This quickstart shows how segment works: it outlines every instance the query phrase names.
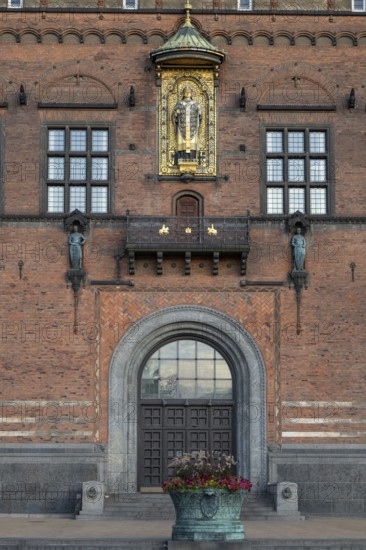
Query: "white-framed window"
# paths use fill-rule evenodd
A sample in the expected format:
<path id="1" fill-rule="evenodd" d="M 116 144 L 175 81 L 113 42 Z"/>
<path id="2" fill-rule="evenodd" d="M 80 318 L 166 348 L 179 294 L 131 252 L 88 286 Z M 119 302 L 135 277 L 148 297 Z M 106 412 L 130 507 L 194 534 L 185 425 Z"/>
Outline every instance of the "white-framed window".
<path id="1" fill-rule="evenodd" d="M 252 8 L 252 0 L 238 0 L 238 10 L 251 10 Z"/>
<path id="2" fill-rule="evenodd" d="M 330 195 L 332 191 L 331 178 L 331 161 L 330 128 L 304 127 L 266 127 L 263 138 L 264 161 L 262 181 L 264 185 L 262 196 L 264 203 L 263 211 L 268 214 L 291 214 L 297 211 L 315 215 L 326 215 L 330 213 Z"/>
<path id="3" fill-rule="evenodd" d="M 364 0 L 352 0 L 352 11 L 365 11 L 365 5 L 366 1 Z"/>
<path id="4" fill-rule="evenodd" d="M 70 212 L 77 209 L 84 213 L 107 214 L 110 210 L 111 155 L 110 134 L 110 129 L 105 127 L 85 126 L 47 126 L 47 147 L 45 172 L 46 192 L 47 198 L 46 203 L 47 213 L 59 213 Z"/>
<path id="5" fill-rule="evenodd" d="M 138 0 L 123 0 L 123 9 L 132 9 L 134 10 L 138 8 Z"/>
<path id="6" fill-rule="evenodd" d="M 8 8 L 19 9 L 23 7 L 23 0 L 8 0 Z"/>

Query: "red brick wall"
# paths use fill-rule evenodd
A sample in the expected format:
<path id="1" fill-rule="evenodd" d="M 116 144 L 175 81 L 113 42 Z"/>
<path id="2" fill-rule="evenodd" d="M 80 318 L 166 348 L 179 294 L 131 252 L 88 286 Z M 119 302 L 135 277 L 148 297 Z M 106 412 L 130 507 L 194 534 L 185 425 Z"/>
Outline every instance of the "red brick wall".
<path id="1" fill-rule="evenodd" d="M 3 441 L 107 441 L 108 369 L 111 355 L 126 326 L 160 307 L 190 303 L 206 305 L 226 313 L 244 325 L 257 341 L 267 368 L 268 442 L 366 442 L 362 425 L 363 401 L 365 330 L 364 300 L 365 290 L 365 224 L 314 223 L 308 232 L 306 266 L 310 276 L 309 289 L 303 292 L 301 307 L 301 334 L 296 334 L 296 303 L 294 290 L 284 287 L 240 287 L 239 259 L 221 258 L 219 275 L 213 278 L 211 257 L 193 259 L 191 275 L 185 278 L 183 258 L 165 258 L 163 276 L 157 276 L 154 257 L 137 260 L 134 288 L 99 288 L 88 286 L 80 294 L 78 310 L 78 334 L 73 334 L 74 306 L 72 291 L 66 288 L 65 273 L 68 268 L 68 245 L 62 222 L 40 221 L 40 138 L 42 121 L 110 121 L 116 124 L 116 172 L 114 212 L 122 216 L 127 208 L 134 214 L 172 214 L 172 197 L 188 185 L 147 180 L 145 174 L 156 174 L 156 90 L 153 67 L 149 73 L 149 52 L 161 42 L 151 36 L 159 28 L 169 35 L 177 25 L 177 15 L 135 15 L 134 24 L 106 19 L 86 22 L 84 14 L 62 14 L 55 22 L 10 14 L 0 30 L 33 28 L 40 35 L 52 26 L 64 32 L 72 28 L 84 33 L 93 27 L 106 31 L 112 27 L 129 35 L 126 44 L 70 44 L 46 43 L 28 43 L 30 36 L 22 36 L 20 44 L 10 43 L 2 48 L 2 99 L 9 101 L 9 107 L 0 111 L 3 133 L 4 176 L 3 195 L 4 214 L 35 216 L 27 221 L 3 219 L 0 240 L 3 248 L 1 260 L 2 330 L 1 388 Z M 337 216 L 364 215 L 365 190 L 363 175 L 366 167 L 364 119 L 366 93 L 363 87 L 364 45 L 344 47 L 339 32 L 362 33 L 361 17 L 301 17 L 289 22 L 282 17 L 247 17 L 245 27 L 239 17 L 227 15 L 216 22 L 212 15 L 197 18 L 206 33 L 213 35 L 219 30 L 231 36 L 233 45 L 224 44 L 227 59 L 222 69 L 218 96 L 220 175 L 229 174 L 229 181 L 191 183 L 188 187 L 204 196 L 205 215 L 260 214 L 259 124 L 265 122 L 306 124 L 319 121 L 333 124 L 337 172 L 335 198 Z M 338 111 L 328 114 L 257 114 L 253 82 L 265 99 L 267 82 L 274 76 L 286 86 L 295 73 L 312 80 L 321 90 L 321 98 L 332 96 Z M 273 221 L 253 224 L 247 276 L 248 281 L 286 281 L 291 267 L 289 236 L 284 225 Z M 101 80 L 103 92 L 118 101 L 118 111 L 39 111 L 36 102 L 44 100 L 48 84 L 77 73 Z M 123 250 L 123 222 L 91 223 L 87 232 L 84 266 L 90 280 L 116 278 L 115 256 Z M 281 46 L 276 36 L 274 46 L 262 44 L 266 33 L 297 32 L 308 29 L 322 43 L 321 32 L 335 34 L 339 46 Z M 17 105 L 15 93 L 24 82 L 29 98 L 27 107 Z M 246 87 L 249 99 L 246 113 L 239 112 L 238 101 L 242 86 Z M 352 86 L 357 91 L 358 109 L 347 110 L 346 101 Z M 137 106 L 131 111 L 125 101 L 131 85 L 136 87 Z M 342 437 L 304 437 L 302 432 L 342 432 Z M 234 34 L 242 30 L 254 35 L 254 46 Z M 126 257 L 122 262 L 122 276 L 129 278 Z M 351 280 L 350 262 L 356 262 L 355 282 Z M 25 261 L 21 280 L 19 276 L 18 260 Z M 304 417 L 316 418 L 313 424 L 299 422 Z M 127 149 L 130 142 L 138 145 L 135 153 Z M 149 38 L 147 45 L 133 28 Z M 246 144 L 246 153 L 239 153 L 239 144 Z M 94 407 L 100 410 L 94 422 Z M 289 438 L 288 432 L 300 432 Z M 278 410 L 273 405 L 282 402 Z"/>

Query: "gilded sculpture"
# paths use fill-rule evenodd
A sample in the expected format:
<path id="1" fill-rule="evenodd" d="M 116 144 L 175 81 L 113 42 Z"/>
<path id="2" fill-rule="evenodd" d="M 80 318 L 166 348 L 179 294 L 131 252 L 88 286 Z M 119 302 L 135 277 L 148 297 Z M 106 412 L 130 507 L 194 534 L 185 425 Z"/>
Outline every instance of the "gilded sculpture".
<path id="1" fill-rule="evenodd" d="M 187 173 L 196 174 L 200 176 L 216 176 L 216 108 L 214 82 L 214 75 L 209 69 L 163 70 L 162 79 L 161 101 L 159 107 L 160 128 L 159 145 L 159 175 L 177 176 Z"/>
<path id="2" fill-rule="evenodd" d="M 159 175 L 167 177 L 171 176 L 196 175 L 203 179 L 211 179 L 217 175 L 216 138 L 217 115 L 216 110 L 216 93 L 219 77 L 219 67 L 225 59 L 225 54 L 205 38 L 193 23 L 190 16 L 191 5 L 188 1 L 185 6 L 186 18 L 175 34 L 162 45 L 149 54 L 156 66 L 157 85 L 159 86 L 158 102 L 159 116 Z"/>
<path id="3" fill-rule="evenodd" d="M 176 156 L 178 163 L 180 159 L 196 159 L 198 150 L 198 133 L 201 120 L 202 117 L 200 105 L 192 97 L 193 92 L 191 86 L 186 86 L 183 90 L 182 99 L 176 103 L 173 113 L 173 120 L 176 128 L 177 151 Z"/>

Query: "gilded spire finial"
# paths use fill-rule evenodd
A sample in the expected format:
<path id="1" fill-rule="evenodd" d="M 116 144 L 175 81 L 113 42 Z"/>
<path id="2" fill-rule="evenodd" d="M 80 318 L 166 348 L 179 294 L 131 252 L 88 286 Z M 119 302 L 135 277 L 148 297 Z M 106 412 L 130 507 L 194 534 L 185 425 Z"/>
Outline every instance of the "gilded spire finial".
<path id="1" fill-rule="evenodd" d="M 185 21 L 184 26 L 192 26 L 190 16 L 190 10 L 192 9 L 192 5 L 190 4 L 189 0 L 186 0 L 185 7 L 186 13 L 186 17 Z"/>

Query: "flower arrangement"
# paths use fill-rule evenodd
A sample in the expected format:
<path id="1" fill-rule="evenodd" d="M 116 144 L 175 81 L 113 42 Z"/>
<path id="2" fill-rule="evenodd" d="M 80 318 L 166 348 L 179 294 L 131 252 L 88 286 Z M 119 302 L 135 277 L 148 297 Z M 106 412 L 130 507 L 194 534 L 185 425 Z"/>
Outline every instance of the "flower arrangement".
<path id="1" fill-rule="evenodd" d="M 236 463 L 232 455 L 217 453 L 206 453 L 204 450 L 189 454 L 185 454 L 181 457 L 177 457 L 173 459 L 169 467 L 174 468 L 174 476 L 163 483 L 162 487 L 164 492 L 171 492 L 175 491 L 182 492 L 204 489 L 218 489 L 225 490 L 229 492 L 250 491 L 252 486 L 251 482 L 243 477 L 232 474 L 232 468 Z"/>

